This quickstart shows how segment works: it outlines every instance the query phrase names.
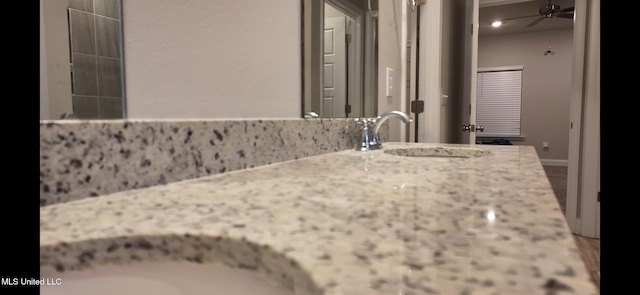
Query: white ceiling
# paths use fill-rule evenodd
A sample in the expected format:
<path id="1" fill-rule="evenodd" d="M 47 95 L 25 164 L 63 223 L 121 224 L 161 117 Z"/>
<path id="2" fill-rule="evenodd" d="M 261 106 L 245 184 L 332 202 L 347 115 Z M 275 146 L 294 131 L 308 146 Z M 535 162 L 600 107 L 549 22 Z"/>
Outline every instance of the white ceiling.
<path id="1" fill-rule="evenodd" d="M 479 17 L 480 26 L 479 31 L 479 36 L 509 34 L 548 30 L 564 29 L 573 27 L 573 21 L 570 19 L 556 17 L 544 19 L 532 27 L 525 27 L 540 17 L 538 14 L 538 9 L 548 4 L 548 0 L 480 0 Z M 524 16 L 532 16 L 504 22 L 502 26 L 498 28 L 492 28 L 490 24 L 493 20 L 519 17 Z M 552 0 L 550 4 L 559 5 L 562 9 L 574 6 L 574 0 Z"/>

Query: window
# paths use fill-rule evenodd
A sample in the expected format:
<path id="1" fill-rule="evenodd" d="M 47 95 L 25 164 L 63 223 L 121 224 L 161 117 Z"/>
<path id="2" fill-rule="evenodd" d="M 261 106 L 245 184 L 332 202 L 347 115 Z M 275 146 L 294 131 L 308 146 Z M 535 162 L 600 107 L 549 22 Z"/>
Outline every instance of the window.
<path id="1" fill-rule="evenodd" d="M 523 66 L 507 67 L 478 69 L 477 77 L 476 114 L 476 124 L 484 127 L 484 132 L 477 133 L 478 137 L 521 137 L 521 111 L 522 89 L 522 76 Z"/>

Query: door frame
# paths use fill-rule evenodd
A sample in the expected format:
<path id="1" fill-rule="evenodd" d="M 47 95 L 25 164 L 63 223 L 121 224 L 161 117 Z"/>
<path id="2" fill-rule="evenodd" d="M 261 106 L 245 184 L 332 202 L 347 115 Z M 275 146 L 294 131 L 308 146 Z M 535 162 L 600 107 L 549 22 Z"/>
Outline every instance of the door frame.
<path id="1" fill-rule="evenodd" d="M 460 111 L 463 125 L 476 125 L 476 110 L 477 82 L 477 77 L 479 25 L 479 0 L 466 0 L 465 19 L 465 37 L 470 36 L 471 42 L 465 42 L 464 75 L 464 82 L 463 97 Z M 474 130 L 466 133 L 461 131 L 461 143 L 466 144 L 476 144 L 476 132 Z M 462 131 L 462 126 L 453 126 L 453 128 L 460 128 Z"/>
<path id="2" fill-rule="evenodd" d="M 364 56 L 363 45 L 365 32 L 363 23 L 365 20 L 364 10 L 358 7 L 349 1 L 341 0 L 324 0 L 325 3 L 330 5 L 347 16 L 346 34 L 351 34 L 352 37 L 351 44 L 347 44 L 347 72 L 346 76 L 347 82 L 347 99 L 346 103 L 351 106 L 351 112 L 345 117 L 362 117 L 363 113 L 363 92 L 366 87 L 362 87 L 364 70 L 363 68 Z M 352 87 L 349 85 L 361 85 L 361 87 Z"/>
<path id="3" fill-rule="evenodd" d="M 418 99 L 424 100 L 424 112 L 419 114 L 418 127 L 418 142 L 431 142 L 436 143 L 442 141 L 441 130 L 441 108 L 440 104 L 441 90 L 441 72 L 442 36 L 443 0 L 427 0 L 425 4 L 418 7 L 420 9 L 419 32 L 418 41 L 429 40 L 429 42 L 420 42 L 418 57 L 418 81 L 412 85 L 418 85 Z M 412 138 L 415 138 L 415 130 L 411 130 L 413 134 Z"/>
<path id="4" fill-rule="evenodd" d="M 600 0 L 589 0 L 587 1 L 575 1 L 574 34 L 574 52 L 571 105 L 567 191 L 566 218 L 572 232 L 587 237 L 600 238 L 600 205 L 598 199 L 600 172 L 600 22 L 599 18 L 600 10 Z"/>
<path id="5" fill-rule="evenodd" d="M 374 98 L 378 97 L 377 82 L 377 74 L 378 70 L 377 61 L 377 57 L 378 53 L 377 48 L 377 31 L 377 18 L 369 11 L 365 11 L 364 20 L 363 53 L 363 72 L 362 76 L 364 80 L 363 85 L 363 92 L 364 98 Z M 363 117 L 375 117 L 378 113 L 378 106 L 377 99 L 363 99 Z"/>

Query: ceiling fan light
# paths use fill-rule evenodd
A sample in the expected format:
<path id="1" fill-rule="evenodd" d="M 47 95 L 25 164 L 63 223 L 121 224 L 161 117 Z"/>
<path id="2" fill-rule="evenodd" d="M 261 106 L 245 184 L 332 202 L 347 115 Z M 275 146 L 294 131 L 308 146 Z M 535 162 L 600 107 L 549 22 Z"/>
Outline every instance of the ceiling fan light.
<path id="1" fill-rule="evenodd" d="M 491 24 L 492 27 L 496 28 L 501 26 L 502 25 L 502 21 L 496 20 L 498 21 L 493 21 Z"/>

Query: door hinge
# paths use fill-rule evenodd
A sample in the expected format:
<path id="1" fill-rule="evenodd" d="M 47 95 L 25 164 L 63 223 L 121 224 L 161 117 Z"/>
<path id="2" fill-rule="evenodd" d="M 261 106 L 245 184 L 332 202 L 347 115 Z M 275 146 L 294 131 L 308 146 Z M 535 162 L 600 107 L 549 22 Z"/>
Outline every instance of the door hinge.
<path id="1" fill-rule="evenodd" d="M 352 42 L 352 35 L 350 34 L 346 34 L 345 37 L 345 42 L 348 44 Z"/>
<path id="2" fill-rule="evenodd" d="M 346 114 L 350 114 L 351 112 L 351 105 L 347 105 L 349 104 L 345 105 L 345 112 Z"/>
<path id="3" fill-rule="evenodd" d="M 597 201 L 600 202 L 600 193 L 601 195 L 600 190 L 597 195 Z"/>
<path id="4" fill-rule="evenodd" d="M 411 101 L 411 112 L 416 114 L 423 113 L 424 111 L 424 101 L 422 100 L 413 100 L 415 101 Z"/>

